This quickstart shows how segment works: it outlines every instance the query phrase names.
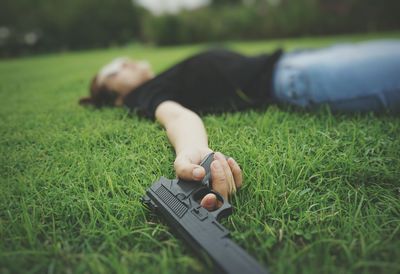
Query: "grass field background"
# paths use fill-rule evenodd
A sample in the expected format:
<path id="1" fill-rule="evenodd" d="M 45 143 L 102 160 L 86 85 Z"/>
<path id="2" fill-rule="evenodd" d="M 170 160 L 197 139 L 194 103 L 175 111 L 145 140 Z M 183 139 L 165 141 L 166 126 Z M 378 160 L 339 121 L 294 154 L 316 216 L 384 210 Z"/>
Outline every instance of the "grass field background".
<path id="1" fill-rule="evenodd" d="M 158 72 L 207 45 L 160 48 L 131 45 L 123 48 L 56 54 L 0 61 L 0 273 L 209 273 L 210 269 L 198 260 L 184 244 L 171 233 L 167 226 L 141 205 L 140 198 L 150 184 L 161 176 L 174 177 L 173 163 L 174 153 L 161 127 L 155 123 L 129 115 L 125 109 L 93 109 L 80 107 L 77 103 L 80 97 L 86 95 L 89 81 L 98 68 L 117 55 L 148 60 Z M 232 200 L 236 212 L 222 223 L 232 232 L 232 238 L 274 273 L 400 273 L 400 118 L 392 115 L 333 115 L 327 110 L 310 113 L 272 106 L 264 111 L 253 111 L 204 117 L 211 148 L 235 157 L 243 169 L 246 184 Z M 400 33 L 379 34 L 225 44 L 231 48 L 246 53 L 261 53 L 281 46 L 286 49 L 327 46 L 335 42 L 358 41 L 375 38 L 400 38 Z"/>

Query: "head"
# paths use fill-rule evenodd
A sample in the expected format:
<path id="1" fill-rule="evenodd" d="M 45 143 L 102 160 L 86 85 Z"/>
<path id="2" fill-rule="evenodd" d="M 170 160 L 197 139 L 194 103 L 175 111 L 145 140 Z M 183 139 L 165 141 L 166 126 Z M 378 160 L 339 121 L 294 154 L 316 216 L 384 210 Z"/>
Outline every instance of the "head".
<path id="1" fill-rule="evenodd" d="M 82 105 L 93 105 L 97 107 L 108 106 L 120 106 L 123 104 L 123 100 L 126 95 L 145 82 L 151 79 L 154 75 L 148 62 L 144 61 L 137 61 L 127 58 L 117 58 L 103 67 L 93 78 L 90 85 L 90 96 L 88 97 L 81 98 L 79 102 Z"/>

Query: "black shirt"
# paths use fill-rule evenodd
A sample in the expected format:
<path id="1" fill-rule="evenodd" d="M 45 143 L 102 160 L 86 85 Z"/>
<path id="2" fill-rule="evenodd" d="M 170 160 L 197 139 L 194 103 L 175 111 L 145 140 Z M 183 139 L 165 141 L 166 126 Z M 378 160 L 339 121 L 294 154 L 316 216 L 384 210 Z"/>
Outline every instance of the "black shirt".
<path id="1" fill-rule="evenodd" d="M 154 78 L 133 90 L 125 97 L 124 104 L 129 108 L 148 118 L 154 119 L 155 111 L 158 105 L 162 102 L 168 100 L 176 101 L 185 107 L 199 113 L 229 111 L 260 107 L 269 103 L 271 99 L 273 67 L 283 51 L 279 50 L 271 55 L 246 56 L 226 50 L 210 50 L 190 57 L 175 65 Z"/>

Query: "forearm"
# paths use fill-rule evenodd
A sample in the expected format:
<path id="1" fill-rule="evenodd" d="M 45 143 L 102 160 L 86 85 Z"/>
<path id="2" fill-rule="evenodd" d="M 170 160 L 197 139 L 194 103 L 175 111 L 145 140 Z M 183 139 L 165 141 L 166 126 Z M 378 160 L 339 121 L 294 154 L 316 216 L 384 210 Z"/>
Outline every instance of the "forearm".
<path id="1" fill-rule="evenodd" d="M 156 118 L 165 128 L 169 139 L 175 150 L 177 156 L 174 163 L 174 167 L 179 178 L 187 180 L 202 180 L 206 174 L 205 169 L 199 165 L 202 159 L 212 151 L 208 146 L 208 140 L 205 128 L 203 122 L 197 114 L 172 101 L 165 101 L 158 106 L 156 110 Z M 233 158 L 226 159 L 221 153 L 217 152 L 214 156 L 214 160 L 211 166 L 211 175 L 213 182 L 213 189 L 228 199 L 228 195 L 234 193 L 236 189 L 242 184 L 242 177 L 240 168 Z M 209 209 L 214 208 L 217 202 L 215 197 L 210 197 L 202 199 L 202 205 Z"/>
<path id="2" fill-rule="evenodd" d="M 177 155 L 184 150 L 196 148 L 197 149 L 212 151 L 208 148 L 208 140 L 206 131 L 203 123 L 200 117 L 195 113 L 172 101 L 167 101 L 159 105 L 156 111 L 156 118 L 165 128 L 170 142 L 173 146 Z"/>
<path id="3" fill-rule="evenodd" d="M 192 148 L 207 149 L 208 147 L 208 140 L 206 132 L 203 124 L 199 117 L 194 115 L 191 113 L 187 113 L 183 115 L 176 118 L 173 122 L 169 123 L 165 126 L 167 135 L 177 154 L 182 151 Z"/>

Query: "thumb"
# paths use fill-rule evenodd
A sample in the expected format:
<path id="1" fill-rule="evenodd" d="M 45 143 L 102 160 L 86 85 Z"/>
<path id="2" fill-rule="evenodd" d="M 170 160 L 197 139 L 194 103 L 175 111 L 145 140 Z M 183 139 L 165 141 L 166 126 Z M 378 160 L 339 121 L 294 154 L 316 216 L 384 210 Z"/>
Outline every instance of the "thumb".
<path id="1" fill-rule="evenodd" d="M 190 159 L 184 156 L 178 156 L 175 161 L 174 163 L 174 167 L 177 175 L 180 179 L 187 180 L 198 180 L 196 181 L 202 180 L 205 175 L 205 171 L 204 168 L 199 165 L 193 164 L 190 160 Z"/>

